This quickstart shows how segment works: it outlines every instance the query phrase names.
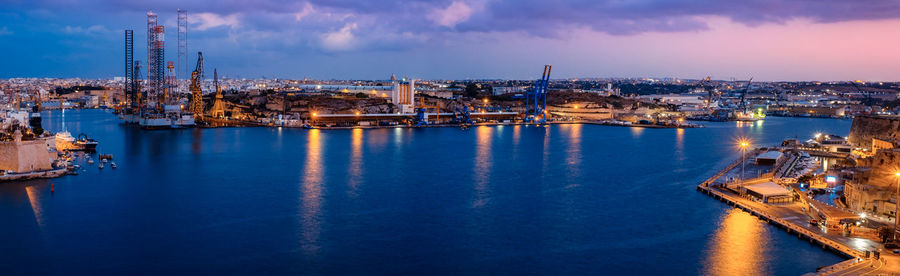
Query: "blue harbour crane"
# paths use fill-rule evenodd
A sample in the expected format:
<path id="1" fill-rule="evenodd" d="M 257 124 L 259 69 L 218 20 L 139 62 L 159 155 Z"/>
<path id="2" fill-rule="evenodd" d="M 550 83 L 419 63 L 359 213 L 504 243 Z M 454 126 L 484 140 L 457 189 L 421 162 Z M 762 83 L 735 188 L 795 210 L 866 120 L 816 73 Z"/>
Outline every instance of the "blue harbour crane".
<path id="1" fill-rule="evenodd" d="M 525 121 L 529 123 L 543 124 L 546 123 L 546 106 L 547 92 L 550 79 L 550 76 L 552 65 L 545 65 L 541 80 L 536 81 L 533 91 L 528 93 L 526 97 L 526 114 Z"/>

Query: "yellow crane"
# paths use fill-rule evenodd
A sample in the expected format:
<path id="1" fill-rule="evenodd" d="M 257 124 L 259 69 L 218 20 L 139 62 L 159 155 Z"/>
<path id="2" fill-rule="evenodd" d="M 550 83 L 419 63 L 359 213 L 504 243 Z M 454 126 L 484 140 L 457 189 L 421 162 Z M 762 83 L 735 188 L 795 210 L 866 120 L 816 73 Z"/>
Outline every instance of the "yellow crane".
<path id="1" fill-rule="evenodd" d="M 198 52 L 198 57 L 197 64 L 194 70 L 191 75 L 191 83 L 189 89 L 192 94 L 189 109 L 195 116 L 202 116 L 204 106 L 202 98 L 202 93 L 201 84 L 203 72 L 203 61 L 202 52 Z"/>
<path id="2" fill-rule="evenodd" d="M 215 87 L 216 91 L 215 98 L 211 113 L 212 117 L 217 118 L 225 118 L 225 105 L 223 100 L 223 96 L 221 90 L 218 85 L 218 79 L 216 70 L 214 68 L 214 79 Z"/>

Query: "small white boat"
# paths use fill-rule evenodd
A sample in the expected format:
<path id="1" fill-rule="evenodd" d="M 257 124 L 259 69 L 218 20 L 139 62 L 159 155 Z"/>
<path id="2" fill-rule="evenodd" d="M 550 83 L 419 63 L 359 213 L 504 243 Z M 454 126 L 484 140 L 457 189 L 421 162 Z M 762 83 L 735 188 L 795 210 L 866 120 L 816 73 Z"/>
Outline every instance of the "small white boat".
<path id="1" fill-rule="evenodd" d="M 90 165 L 94 164 L 94 161 L 92 159 L 88 159 L 88 164 L 92 164 Z"/>
<path id="2" fill-rule="evenodd" d="M 116 169 L 117 167 L 116 163 L 112 162 L 111 161 L 110 165 L 112 169 Z"/>
<path id="3" fill-rule="evenodd" d="M 104 167 L 103 163 L 100 163 L 98 166 L 99 169 L 103 169 Z"/>

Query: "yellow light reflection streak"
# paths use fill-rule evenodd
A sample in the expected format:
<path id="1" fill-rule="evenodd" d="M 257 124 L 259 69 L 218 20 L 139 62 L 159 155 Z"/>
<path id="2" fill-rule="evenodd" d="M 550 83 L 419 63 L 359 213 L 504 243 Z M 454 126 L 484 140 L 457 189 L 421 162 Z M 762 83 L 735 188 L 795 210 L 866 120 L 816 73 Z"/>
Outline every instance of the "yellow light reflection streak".
<path id="1" fill-rule="evenodd" d="M 767 263 L 767 257 L 764 251 L 766 243 L 764 224 L 755 217 L 738 209 L 732 209 L 724 217 L 707 250 L 705 274 L 712 275 L 761 275 L 768 274 L 761 265 Z"/>
<path id="2" fill-rule="evenodd" d="M 679 127 L 676 131 L 676 139 L 675 152 L 677 160 L 680 161 L 684 160 L 684 137 L 685 129 Z"/>
<path id="3" fill-rule="evenodd" d="M 634 139 L 640 138 L 640 137 L 645 129 L 642 127 L 631 127 L 631 132 Z"/>
<path id="4" fill-rule="evenodd" d="M 492 131 L 490 127 L 484 126 L 479 126 L 476 133 L 477 137 L 476 154 L 473 176 L 475 185 L 475 199 L 472 206 L 474 208 L 479 208 L 485 205 L 489 199 L 488 196 L 488 185 L 490 181 L 490 173 L 492 165 L 492 155 L 491 151 L 492 137 Z"/>
<path id="5" fill-rule="evenodd" d="M 26 185 L 25 190 L 31 207 L 33 211 L 36 222 L 42 232 L 46 231 L 45 230 L 45 224 L 44 217 L 43 213 L 44 211 L 40 202 L 40 198 L 41 196 L 36 185 Z"/>
<path id="6" fill-rule="evenodd" d="M 521 136 L 521 132 L 522 126 L 520 125 L 515 125 L 513 128 L 513 144 L 514 148 L 518 148 L 519 143 Z"/>
<path id="7" fill-rule="evenodd" d="M 308 131 L 308 137 L 302 187 L 301 215 L 302 219 L 301 238 L 301 246 L 304 252 L 308 254 L 313 254 L 317 253 L 320 247 L 319 242 L 320 230 L 320 215 L 322 200 L 322 185 L 323 171 L 321 151 L 321 143 L 320 130 L 314 129 Z"/>
<path id="8" fill-rule="evenodd" d="M 348 168 L 349 182 L 348 180 L 349 190 L 348 194 L 352 197 L 357 196 L 358 185 L 361 183 L 362 162 L 363 129 L 352 129 L 351 140 L 351 155 Z"/>
<path id="9" fill-rule="evenodd" d="M 581 148 L 582 130 L 582 124 L 569 124 L 564 127 L 568 130 L 569 138 L 569 146 L 567 150 L 567 159 L 566 161 L 568 165 L 566 166 L 568 173 L 567 177 L 573 179 L 578 179 L 580 176 L 580 165 L 582 158 Z M 569 188 L 576 186 L 578 184 L 572 184 Z"/>

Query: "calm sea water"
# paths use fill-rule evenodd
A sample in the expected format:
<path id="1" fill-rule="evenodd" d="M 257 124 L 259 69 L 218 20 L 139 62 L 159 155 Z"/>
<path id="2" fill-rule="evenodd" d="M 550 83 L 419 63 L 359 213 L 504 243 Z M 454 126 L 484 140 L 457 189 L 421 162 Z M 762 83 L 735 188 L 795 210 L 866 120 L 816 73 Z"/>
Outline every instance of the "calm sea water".
<path id="1" fill-rule="evenodd" d="M 75 135 L 83 131 L 101 142 L 100 152 L 114 154 L 118 169 L 99 169 L 80 160 L 85 169 L 80 175 L 25 183 L 0 183 L 0 270 L 2 274 L 71 273 L 143 274 L 179 273 L 202 274 L 298 273 L 307 274 L 648 274 L 795 275 L 838 262 L 843 259 L 694 190 L 697 184 L 739 155 L 732 142 L 741 135 L 751 137 L 757 145 L 776 144 L 786 137 L 809 137 L 817 132 L 848 134 L 850 120 L 794 118 L 770 118 L 758 123 L 708 123 L 705 129 L 647 129 L 584 125 L 478 127 L 474 128 L 315 130 L 263 128 L 236 128 L 147 131 L 119 124 L 112 114 L 98 110 L 69 111 L 65 115 L 66 128 Z M 44 113 L 46 129 L 62 130 L 61 112 Z"/>

